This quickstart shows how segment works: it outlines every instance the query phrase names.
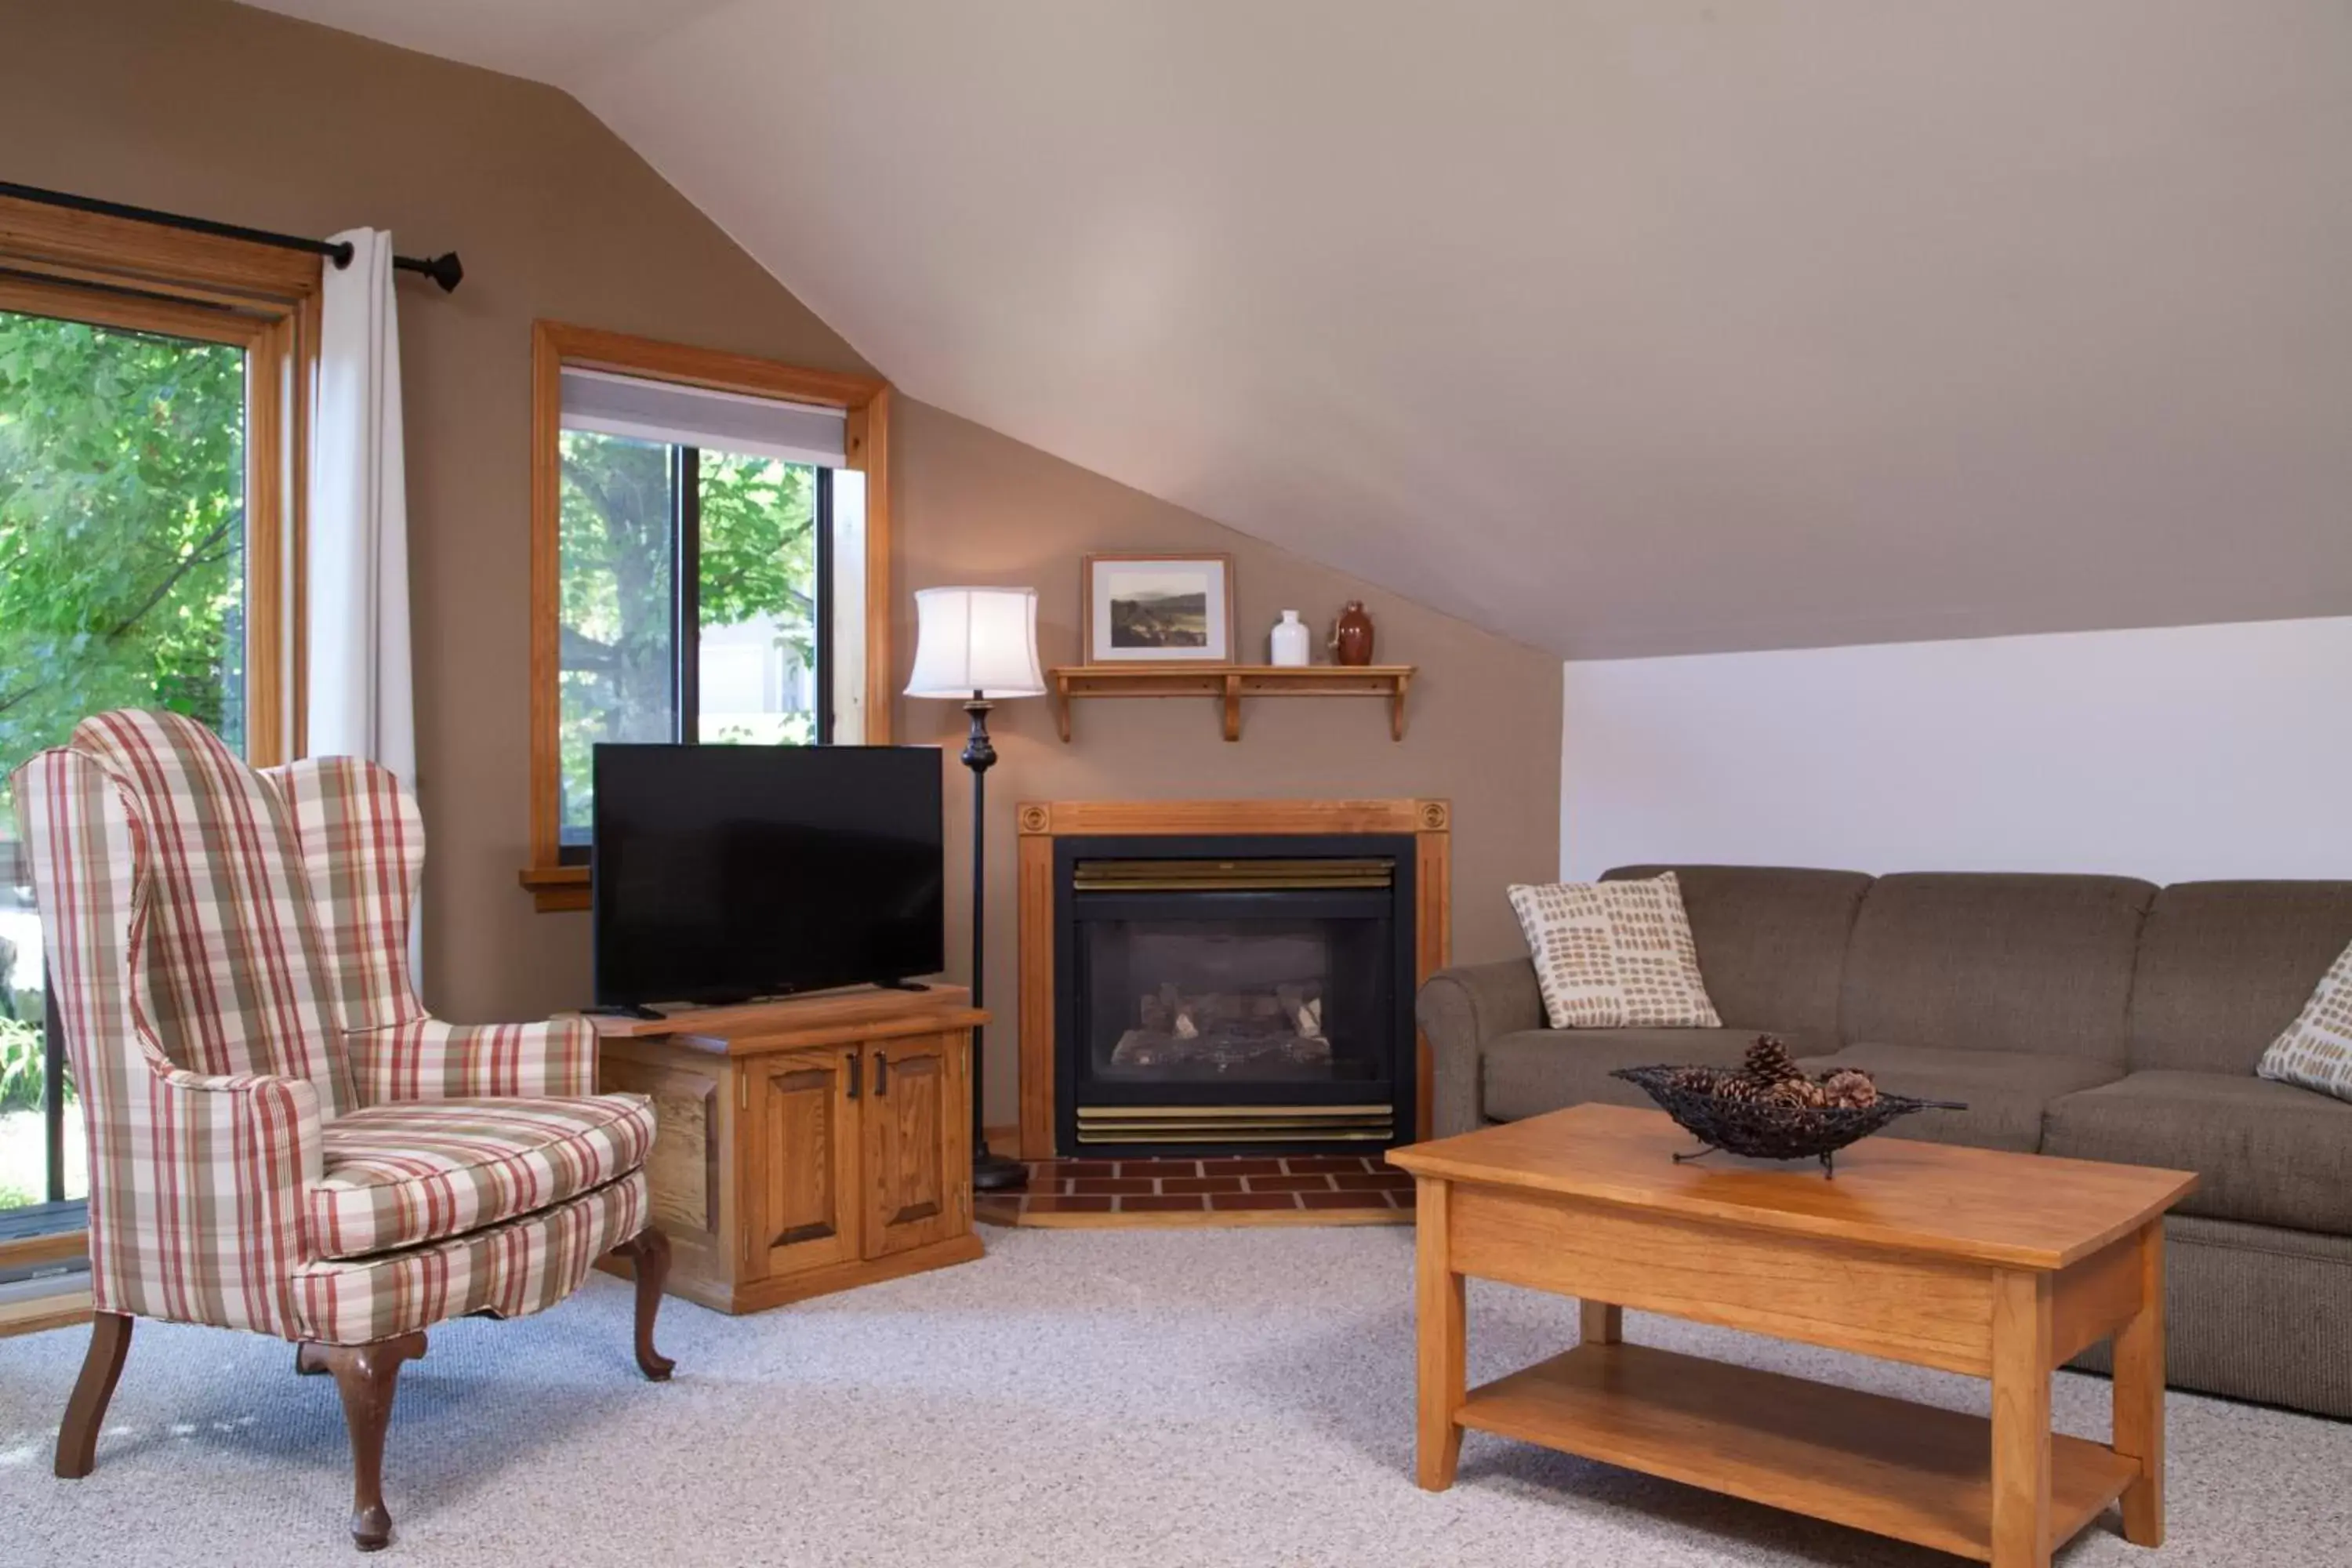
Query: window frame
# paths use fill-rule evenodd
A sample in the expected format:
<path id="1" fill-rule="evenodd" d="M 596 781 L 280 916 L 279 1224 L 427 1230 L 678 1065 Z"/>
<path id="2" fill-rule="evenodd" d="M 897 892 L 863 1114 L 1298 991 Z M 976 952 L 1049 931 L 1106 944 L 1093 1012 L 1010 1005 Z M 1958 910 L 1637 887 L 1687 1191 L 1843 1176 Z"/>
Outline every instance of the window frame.
<path id="1" fill-rule="evenodd" d="M 317 384 L 324 258 L 317 254 L 0 195 L 0 310 L 238 346 L 246 355 L 244 541 L 246 646 L 245 758 L 257 766 L 277 765 L 306 751 L 305 574 L 309 423 Z M 40 1203 L 0 1215 L 0 1267 L 70 1261 L 86 1247 L 84 1200 Z M 0 1335 L 77 1320 L 87 1312 L 86 1299 L 59 1308 L 47 1297 L 22 1303 L 34 1316 L 0 1314 Z M 51 1166 L 58 1159 L 54 1092 L 48 1108 Z M 47 1035 L 53 1081 L 61 1047 L 53 1030 Z"/>
<path id="2" fill-rule="evenodd" d="M 0 197 L 0 310 L 238 346 L 246 355 L 245 589 L 247 710 L 245 756 L 255 766 L 277 766 L 305 750 L 304 564 L 309 415 L 316 384 L 324 259 L 317 255 Z"/>
<path id="3" fill-rule="evenodd" d="M 589 868 L 561 858 L 561 374 L 565 368 L 592 369 L 732 393 L 841 408 L 846 416 L 845 468 L 866 475 L 864 593 L 862 605 L 865 683 L 864 742 L 887 744 L 890 734 L 888 423 L 892 395 L 888 383 L 875 378 L 804 369 L 734 353 L 698 348 L 542 319 L 534 322 L 532 341 L 530 662 L 530 803 L 528 861 L 517 877 L 541 913 L 589 908 Z"/>

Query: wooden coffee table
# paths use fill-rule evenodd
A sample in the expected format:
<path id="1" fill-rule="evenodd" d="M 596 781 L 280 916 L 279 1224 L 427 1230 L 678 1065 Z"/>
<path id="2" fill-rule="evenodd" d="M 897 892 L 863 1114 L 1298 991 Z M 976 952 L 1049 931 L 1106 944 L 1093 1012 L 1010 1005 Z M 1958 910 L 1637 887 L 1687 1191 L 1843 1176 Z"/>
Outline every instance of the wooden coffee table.
<path id="1" fill-rule="evenodd" d="M 2125 1538 L 2145 1547 L 2161 1544 L 2164 1404 L 2162 1214 L 2197 1184 L 2188 1173 L 1975 1150 L 1880 1136 L 1842 1152 L 1835 1174 L 1718 1156 L 1680 1166 L 1668 1157 L 1694 1142 L 1660 1112 L 1590 1105 L 1392 1152 L 1418 1183 L 1419 1484 L 1435 1491 L 1453 1484 L 1463 1429 L 1478 1428 L 2012 1568 L 2044 1568 L 2056 1549 L 2120 1498 Z M 1622 1310 L 1629 1307 L 1991 1379 L 1993 1414 L 1987 1419 L 1622 1342 Z M 1564 1353 L 1465 1394 L 1465 1275 L 1581 1297 L 1582 1342 Z M 2114 1338 L 2114 1437 L 2106 1446 L 2051 1432 L 2051 1372 L 2091 1344 Z"/>

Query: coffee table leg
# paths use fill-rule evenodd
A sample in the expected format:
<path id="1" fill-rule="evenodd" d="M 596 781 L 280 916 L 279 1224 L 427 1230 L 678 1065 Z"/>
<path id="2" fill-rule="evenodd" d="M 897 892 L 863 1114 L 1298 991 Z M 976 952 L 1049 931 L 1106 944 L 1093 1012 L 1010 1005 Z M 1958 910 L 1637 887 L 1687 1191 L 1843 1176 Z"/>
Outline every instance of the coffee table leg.
<path id="1" fill-rule="evenodd" d="M 1416 1252 L 1418 1361 L 1417 1483 L 1426 1490 L 1444 1490 L 1454 1482 L 1462 1432 L 1454 1416 L 1464 1402 L 1465 1391 L 1465 1303 L 1464 1277 L 1450 1268 L 1450 1183 L 1423 1176 L 1417 1182 Z"/>
<path id="2" fill-rule="evenodd" d="M 2051 1381 L 2053 1354 L 2051 1276 L 2039 1271 L 2004 1270 L 1996 1275 L 1992 1330 L 1991 1508 L 1991 1568 L 2048 1568 L 2052 1561 L 2052 1475 Z"/>
<path id="3" fill-rule="evenodd" d="M 2139 1460 L 2141 1474 L 2121 1498 L 2126 1540 L 2144 1547 L 2159 1547 L 2164 1542 L 2163 1489 L 2166 1367 L 2165 1279 L 2162 1221 L 2157 1218 L 2144 1226 L 2139 1238 L 2141 1307 L 2114 1338 L 2113 1447 L 2117 1453 Z"/>
<path id="4" fill-rule="evenodd" d="M 1580 1302 L 1581 1343 L 1591 1345 L 1617 1344 L 1622 1342 L 1622 1308 L 1617 1305 L 1584 1298 Z"/>

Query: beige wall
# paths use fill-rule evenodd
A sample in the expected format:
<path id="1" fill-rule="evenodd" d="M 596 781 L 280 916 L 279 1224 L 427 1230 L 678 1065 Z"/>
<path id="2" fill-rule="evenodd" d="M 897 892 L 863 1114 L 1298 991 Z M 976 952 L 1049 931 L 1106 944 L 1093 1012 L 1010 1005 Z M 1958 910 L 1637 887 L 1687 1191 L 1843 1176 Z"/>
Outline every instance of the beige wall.
<path id="1" fill-rule="evenodd" d="M 515 880 L 526 843 L 528 366 L 530 321 L 555 318 L 838 370 L 866 370 L 861 359 L 572 100 L 551 89 L 212 0 L 0 0 L 0 135 L 9 179 L 296 233 L 387 226 L 406 254 L 459 250 L 469 276 L 454 297 L 408 280 L 401 297 L 422 782 L 429 833 L 425 989 L 436 1007 L 459 1019 L 530 1016 L 588 999 L 586 917 L 535 914 Z M 1100 702 L 1081 710 L 1075 745 L 1061 745 L 1042 701 L 1001 710 L 990 853 L 1009 868 L 1012 804 L 1022 797 L 1343 795 L 1446 795 L 1456 806 L 1457 952 L 1507 952 L 1516 941 L 1500 889 L 1507 879 L 1549 877 L 1558 859 L 1559 667 L 1552 658 L 1385 595 L 908 399 L 894 440 L 902 590 L 950 580 L 1034 584 L 1043 591 L 1046 659 L 1073 655 L 1077 556 L 1087 548 L 1219 549 L 1236 555 L 1242 633 L 1254 643 L 1283 606 L 1321 622 L 1350 594 L 1366 595 L 1381 630 L 1381 657 L 1423 664 L 1406 742 L 1389 742 L 1376 703 L 1334 700 L 1254 704 L 1240 745 L 1222 743 L 1209 703 Z M 992 884 L 991 988 L 1012 998 L 1010 879 Z M 902 737 L 960 742 L 962 716 L 950 704 L 901 703 Z M 991 1105 L 1010 1119 L 1011 1051 L 992 1052 Z M 964 855 L 961 777 L 950 779 L 950 855 Z M 958 895 L 950 953 L 968 942 Z M 902 616 L 900 663 L 912 652 Z"/>
<path id="2" fill-rule="evenodd" d="M 1076 705 L 1071 744 L 1059 742 L 1047 700 L 1005 701 L 991 718 L 1000 761 L 989 776 L 988 999 L 1008 1025 L 1014 987 L 1013 810 L 1022 799 L 1444 796 L 1453 800 L 1456 957 L 1475 960 L 1524 951 L 1502 889 L 1509 880 L 1550 880 L 1557 872 L 1560 666 L 1547 654 L 1495 637 L 923 405 L 908 407 L 894 472 L 903 517 L 898 568 L 902 672 L 911 647 L 911 590 L 955 581 L 1029 585 L 1040 590 L 1041 653 L 1047 665 L 1076 660 L 1079 557 L 1089 550 L 1202 550 L 1234 554 L 1243 658 L 1265 658 L 1265 632 L 1286 607 L 1321 630 L 1348 597 L 1363 596 L 1377 625 L 1379 658 L 1419 665 L 1404 742 L 1391 741 L 1384 704 L 1367 699 L 1244 700 L 1241 742 L 1223 742 L 1219 706 L 1207 699 L 1093 700 Z M 951 966 L 961 975 L 967 966 L 968 777 L 957 763 L 966 722 L 958 704 L 900 699 L 898 738 L 947 747 Z M 1011 1027 L 993 1033 L 987 1070 L 993 1120 L 1010 1121 L 1014 1080 Z"/>

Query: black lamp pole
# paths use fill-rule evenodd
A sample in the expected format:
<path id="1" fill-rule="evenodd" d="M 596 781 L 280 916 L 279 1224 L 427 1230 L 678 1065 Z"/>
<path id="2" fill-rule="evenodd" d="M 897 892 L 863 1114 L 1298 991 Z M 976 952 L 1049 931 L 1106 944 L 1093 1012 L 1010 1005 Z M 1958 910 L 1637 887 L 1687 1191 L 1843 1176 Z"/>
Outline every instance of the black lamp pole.
<path id="1" fill-rule="evenodd" d="M 993 705 L 976 689 L 963 707 L 970 719 L 969 739 L 960 757 L 973 776 L 971 830 L 972 847 L 971 999 L 975 1009 L 982 1005 L 984 966 L 985 837 L 984 785 L 986 771 L 996 762 L 996 753 L 987 731 L 986 719 Z M 1026 1184 L 1025 1165 L 989 1150 L 984 1129 L 983 1026 L 975 1026 L 971 1033 L 972 1178 L 974 1188 L 982 1191 L 1017 1190 Z"/>

